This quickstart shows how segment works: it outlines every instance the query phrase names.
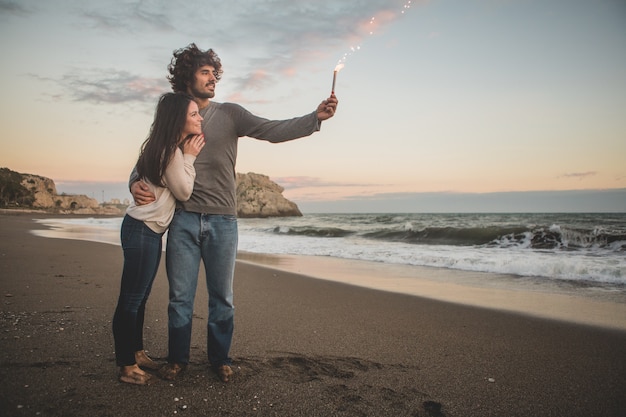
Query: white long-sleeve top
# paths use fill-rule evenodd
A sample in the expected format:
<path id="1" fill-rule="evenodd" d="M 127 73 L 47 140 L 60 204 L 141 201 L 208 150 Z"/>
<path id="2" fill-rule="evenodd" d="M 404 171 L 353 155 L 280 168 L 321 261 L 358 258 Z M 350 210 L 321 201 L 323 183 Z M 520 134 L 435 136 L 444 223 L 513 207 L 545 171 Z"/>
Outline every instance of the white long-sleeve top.
<path id="1" fill-rule="evenodd" d="M 133 201 L 126 210 L 126 214 L 138 220 L 143 221 L 151 229 L 157 233 L 163 233 L 168 227 L 173 217 L 176 205 L 176 200 L 183 201 L 187 201 L 190 197 L 193 191 L 194 182 L 196 175 L 194 164 L 196 157 L 190 154 L 185 154 L 177 147 L 175 152 L 164 173 L 163 180 L 166 187 L 157 186 L 144 179 L 146 183 L 155 196 L 155 201 L 151 203 L 139 206 Z"/>

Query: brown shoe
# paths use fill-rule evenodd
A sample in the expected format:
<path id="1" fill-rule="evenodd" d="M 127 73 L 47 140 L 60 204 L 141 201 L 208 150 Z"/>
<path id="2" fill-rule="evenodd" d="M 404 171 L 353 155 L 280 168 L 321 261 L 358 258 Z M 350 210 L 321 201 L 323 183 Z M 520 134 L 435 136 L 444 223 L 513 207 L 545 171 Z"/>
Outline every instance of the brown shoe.
<path id="1" fill-rule="evenodd" d="M 146 354 L 145 350 L 142 350 L 135 352 L 135 358 L 137 365 L 141 368 L 152 370 L 159 370 L 159 365 Z"/>
<path id="2" fill-rule="evenodd" d="M 186 364 L 171 363 L 167 363 L 159 369 L 158 374 L 162 379 L 169 380 L 175 380 L 178 376 L 183 374 L 186 369 Z"/>
<path id="3" fill-rule="evenodd" d="M 217 366 L 216 372 L 219 378 L 222 382 L 226 383 L 230 381 L 232 376 L 234 373 L 230 366 L 228 365 L 222 365 L 218 367 Z"/>

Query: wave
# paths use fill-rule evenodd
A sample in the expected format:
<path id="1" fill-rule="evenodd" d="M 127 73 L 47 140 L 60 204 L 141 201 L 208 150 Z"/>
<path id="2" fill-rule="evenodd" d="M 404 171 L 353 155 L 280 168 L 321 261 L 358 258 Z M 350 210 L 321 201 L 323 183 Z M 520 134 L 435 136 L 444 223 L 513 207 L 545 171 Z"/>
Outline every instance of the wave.
<path id="1" fill-rule="evenodd" d="M 440 245 L 467 246 L 482 245 L 493 241 L 501 237 L 503 233 L 509 235 L 518 235 L 524 231 L 518 228 L 504 229 L 494 227 L 482 228 L 464 228 L 442 227 L 430 227 L 418 231 L 408 230 L 383 230 L 366 233 L 363 236 L 367 238 L 418 244 Z"/>
<path id="2" fill-rule="evenodd" d="M 598 229 L 584 229 L 567 228 L 554 225 L 548 228 L 538 228 L 526 231 L 520 234 L 505 234 L 489 243 L 491 246 L 509 247 L 513 246 L 526 247 L 533 249 L 558 249 L 565 250 L 588 249 L 600 249 L 618 252 L 626 251 L 626 234 Z"/>
<path id="3" fill-rule="evenodd" d="M 363 231 L 359 232 L 337 227 L 318 227 L 310 225 L 297 227 L 291 226 L 278 226 L 273 228 L 272 232 L 279 235 L 302 236 L 328 238 L 341 238 L 351 236 L 357 236 L 367 239 L 391 242 L 399 242 L 411 244 L 490 247 L 513 248 L 574 250 L 579 249 L 600 249 L 614 251 L 626 251 L 626 234 L 620 231 L 613 231 L 602 229 L 579 229 L 563 227 L 555 225 L 548 227 L 536 227 L 532 228 L 519 226 L 511 227 L 492 226 L 486 227 L 428 227 L 414 231 L 409 223 L 400 228 L 389 228 Z M 380 224 L 380 217 L 376 223 Z"/>
<path id="4" fill-rule="evenodd" d="M 299 236 L 321 237 L 336 238 L 344 237 L 355 234 L 354 232 L 340 228 L 328 227 L 312 227 L 275 227 L 272 231 L 276 234 Z"/>

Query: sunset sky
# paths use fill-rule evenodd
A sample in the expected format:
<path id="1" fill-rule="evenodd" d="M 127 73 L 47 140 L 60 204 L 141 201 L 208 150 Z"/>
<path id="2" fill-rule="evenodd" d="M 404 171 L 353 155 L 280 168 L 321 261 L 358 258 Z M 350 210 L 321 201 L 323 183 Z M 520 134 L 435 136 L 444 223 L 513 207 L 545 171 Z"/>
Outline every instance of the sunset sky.
<path id="1" fill-rule="evenodd" d="M 330 92 L 334 66 L 345 56 L 345 66 L 338 74 L 336 92 L 340 102 L 337 114 L 313 136 L 277 146 L 247 138 L 240 139 L 237 171 L 262 173 L 286 188 L 284 195 L 306 211 L 437 211 L 428 204 L 456 204 L 459 211 L 472 201 L 479 211 L 489 211 L 490 197 L 516 196 L 512 201 L 542 203 L 555 196 L 568 197 L 559 204 L 578 204 L 593 195 L 611 211 L 626 207 L 626 1 L 622 0 L 545 0 L 317 1 L 283 0 L 222 2 L 200 1 L 72 1 L 0 0 L 0 51 L 2 55 L 0 111 L 0 167 L 53 178 L 60 192 L 86 194 L 99 200 L 129 197 L 125 184 L 150 126 L 157 97 L 171 88 L 165 77 L 173 51 L 194 42 L 202 49 L 213 48 L 223 61 L 224 73 L 213 100 L 236 102 L 262 117 L 283 119 L 310 113 Z"/>

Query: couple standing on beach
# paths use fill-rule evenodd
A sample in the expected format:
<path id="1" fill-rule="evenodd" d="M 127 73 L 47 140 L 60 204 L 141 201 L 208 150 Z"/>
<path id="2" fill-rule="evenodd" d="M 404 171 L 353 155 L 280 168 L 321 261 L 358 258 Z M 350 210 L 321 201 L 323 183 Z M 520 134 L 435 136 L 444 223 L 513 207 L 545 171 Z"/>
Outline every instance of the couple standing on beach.
<path id="1" fill-rule="evenodd" d="M 194 43 L 174 52 L 168 78 L 174 92 L 161 95 L 152 127 L 130 179 L 130 186 L 134 201 L 128 209 L 122 225 L 121 236 L 125 259 L 118 302 L 113 321 L 116 358 L 121 382 L 142 385 L 150 383 L 153 376 L 140 368 L 157 370 L 160 377 L 171 381 L 184 371 L 189 363 L 194 300 L 201 259 L 204 264 L 209 295 L 207 334 L 208 362 L 221 381 L 228 382 L 232 376 L 232 360 L 229 356 L 234 327 L 233 281 L 238 239 L 236 212 L 235 173 L 238 139 L 245 136 L 276 143 L 308 136 L 320 129 L 321 122 L 334 116 L 338 102 L 334 94 L 320 103 L 315 111 L 307 115 L 286 120 L 270 120 L 256 116 L 237 104 L 213 102 L 215 87 L 223 72 L 220 59 L 212 49 L 202 51 Z M 161 253 L 161 238 L 168 226 L 166 265 L 169 287 L 167 364 L 160 367 L 146 355 L 143 346 L 143 326 L 145 306 L 157 271 Z"/>

